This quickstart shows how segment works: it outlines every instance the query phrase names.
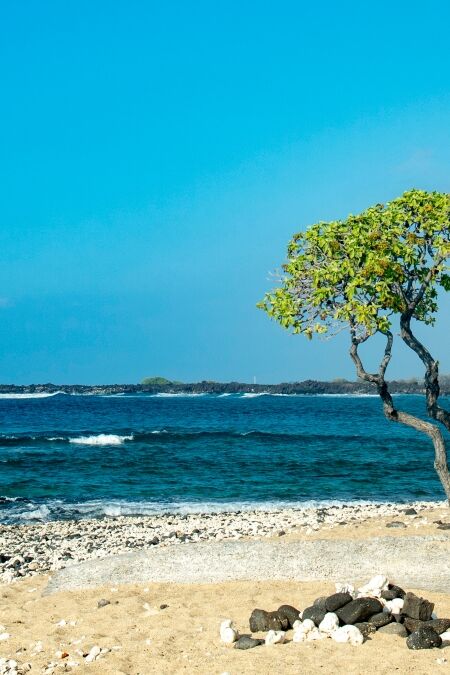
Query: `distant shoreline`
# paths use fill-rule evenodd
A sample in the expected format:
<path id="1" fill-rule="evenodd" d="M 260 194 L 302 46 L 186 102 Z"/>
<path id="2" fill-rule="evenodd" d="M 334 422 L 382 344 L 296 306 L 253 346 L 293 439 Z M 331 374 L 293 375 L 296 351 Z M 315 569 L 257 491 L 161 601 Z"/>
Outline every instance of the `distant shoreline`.
<path id="1" fill-rule="evenodd" d="M 342 380 L 328 381 L 304 380 L 306 381 L 275 384 L 254 384 L 235 382 L 220 382 L 204 381 L 193 383 L 172 383 L 160 385 L 126 384 L 106 384 L 92 385 L 70 384 L 57 385 L 52 383 L 22 385 L 0 384 L 0 394 L 23 394 L 54 393 L 61 392 L 69 394 L 100 394 L 104 395 L 123 394 L 156 394 L 160 393 L 177 394 L 233 394 L 252 393 L 313 395 L 318 394 L 372 394 L 376 393 L 373 386 L 367 383 Z M 389 383 L 391 392 L 395 394 L 425 394 L 423 383 L 416 380 L 394 380 Z M 445 377 L 441 385 L 441 395 L 450 395 L 450 378 Z"/>

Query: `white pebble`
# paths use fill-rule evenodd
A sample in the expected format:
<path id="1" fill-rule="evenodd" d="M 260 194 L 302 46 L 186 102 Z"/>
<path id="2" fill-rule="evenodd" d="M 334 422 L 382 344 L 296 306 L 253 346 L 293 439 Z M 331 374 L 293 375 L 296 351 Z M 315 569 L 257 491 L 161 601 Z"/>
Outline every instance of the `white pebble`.
<path id="1" fill-rule="evenodd" d="M 339 628 L 339 620 L 336 614 L 332 612 L 328 612 L 322 621 L 319 626 L 319 631 L 328 635 L 330 634 L 338 628 Z"/>
<path id="2" fill-rule="evenodd" d="M 358 646 L 362 644 L 364 640 L 363 636 L 357 627 L 352 625 L 346 625 L 336 630 L 331 634 L 331 638 L 335 641 L 339 643 L 349 643 L 354 646 Z"/>
<path id="3" fill-rule="evenodd" d="M 353 596 L 354 596 L 355 592 L 354 586 L 348 583 L 344 584 L 340 583 L 336 583 L 335 586 L 337 594 L 338 593 L 348 593 Z"/>
<path id="4" fill-rule="evenodd" d="M 369 582 L 360 588 L 358 590 L 360 597 L 364 597 L 366 595 L 379 597 L 382 591 L 388 589 L 388 582 L 387 578 L 383 575 L 378 575 L 370 579 Z"/>
<path id="5" fill-rule="evenodd" d="M 223 621 L 220 625 L 220 637 L 222 642 L 226 644 L 231 644 L 237 641 L 239 637 L 238 631 L 234 627 L 232 621 L 228 619 Z"/>
<path id="6" fill-rule="evenodd" d="M 90 651 L 86 657 L 85 656 L 85 661 L 88 662 L 93 662 L 99 655 L 101 651 L 100 647 L 96 645 L 90 650 Z"/>
<path id="7" fill-rule="evenodd" d="M 8 639 L 12 636 L 9 633 L 5 632 L 4 632 L 0 634 L 0 641 L 3 641 Z"/>
<path id="8" fill-rule="evenodd" d="M 281 631 L 269 630 L 265 638 L 265 645 L 269 646 L 276 644 L 283 644 L 285 641 L 285 632 Z"/>
<path id="9" fill-rule="evenodd" d="M 315 629 L 315 625 L 313 621 L 310 619 L 306 619 L 301 623 L 304 632 L 309 632 Z"/>
<path id="10" fill-rule="evenodd" d="M 394 599 L 386 602 L 384 608 L 383 607 L 383 612 L 390 612 L 393 614 L 400 614 L 404 604 L 404 600 L 401 598 L 396 598 Z"/>

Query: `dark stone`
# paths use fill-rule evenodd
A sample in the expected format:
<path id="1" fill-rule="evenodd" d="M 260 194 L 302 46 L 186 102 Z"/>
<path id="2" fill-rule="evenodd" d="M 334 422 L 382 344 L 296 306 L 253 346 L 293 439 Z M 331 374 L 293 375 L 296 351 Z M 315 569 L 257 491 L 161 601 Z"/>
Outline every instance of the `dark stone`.
<path id="1" fill-rule="evenodd" d="M 280 617 L 286 619 L 288 622 L 288 627 L 293 628 L 294 621 L 300 620 L 300 611 L 292 606 L 288 605 L 283 605 L 278 608 L 277 613 Z"/>
<path id="2" fill-rule="evenodd" d="M 100 599 L 97 604 L 97 607 L 100 608 L 104 607 L 110 604 L 111 604 L 109 600 L 105 599 Z"/>
<path id="3" fill-rule="evenodd" d="M 406 524 L 400 521 L 393 521 L 391 522 L 386 524 L 386 527 L 389 528 L 405 528 L 407 527 Z"/>
<path id="4" fill-rule="evenodd" d="M 280 537 L 286 535 L 286 532 L 284 530 L 280 530 L 278 533 L 279 538 Z"/>
<path id="5" fill-rule="evenodd" d="M 376 632 L 376 628 L 372 623 L 366 622 L 360 622 L 362 623 L 358 623 L 354 624 L 360 631 L 364 638 L 366 638 L 370 635 Z"/>
<path id="6" fill-rule="evenodd" d="M 333 612 L 351 602 L 353 598 L 349 593 L 336 593 L 326 598 L 325 609 L 329 612 Z"/>
<path id="7" fill-rule="evenodd" d="M 422 627 L 427 626 L 433 629 L 436 633 L 440 635 L 446 631 L 450 628 L 450 619 L 440 619 L 430 620 L 425 622 L 417 619 L 413 619 L 409 617 L 406 617 L 404 623 L 405 626 L 411 633 L 416 631 Z"/>
<path id="8" fill-rule="evenodd" d="M 245 650 L 253 648 L 265 643 L 263 639 L 256 639 L 249 636 L 242 636 L 235 642 L 234 647 L 236 649 L 240 649 Z"/>
<path id="9" fill-rule="evenodd" d="M 363 597 L 361 598 L 356 598 L 349 603 L 337 610 L 336 613 L 343 624 L 353 624 L 366 621 L 375 614 L 382 612 L 383 606 L 376 598 Z"/>
<path id="10" fill-rule="evenodd" d="M 449 530 L 450 528 L 450 523 L 443 523 L 439 525 L 438 525 L 437 529 L 444 530 Z"/>
<path id="11" fill-rule="evenodd" d="M 442 643 L 441 637 L 429 626 L 422 626 L 408 637 L 406 641 L 408 648 L 413 650 L 426 649 L 431 649 L 435 647 L 440 647 Z"/>
<path id="12" fill-rule="evenodd" d="M 269 612 L 259 609 L 254 609 L 250 617 L 249 622 L 251 632 L 259 632 L 271 630 L 282 630 L 284 631 L 288 629 L 288 622 L 287 618 L 281 616 L 276 612 Z"/>
<path id="13" fill-rule="evenodd" d="M 161 604 L 160 606 L 160 610 L 163 610 L 169 607 L 169 605 L 167 604 Z"/>
<path id="14" fill-rule="evenodd" d="M 388 588 L 389 589 L 381 592 L 381 597 L 386 600 L 392 600 L 396 598 L 405 598 L 406 592 L 402 588 L 392 584 L 389 584 Z"/>
<path id="15" fill-rule="evenodd" d="M 374 615 L 367 620 L 377 628 L 385 626 L 393 621 L 393 617 L 391 613 L 385 612 L 381 612 Z"/>
<path id="16" fill-rule="evenodd" d="M 155 536 L 149 542 L 150 545 L 156 545 L 160 543 L 159 537 Z"/>
<path id="17" fill-rule="evenodd" d="M 322 609 L 321 607 L 317 606 L 312 606 L 305 609 L 302 614 L 302 620 L 311 619 L 317 627 L 318 627 L 321 622 L 324 618 L 326 613 L 326 609 Z"/>
<path id="18" fill-rule="evenodd" d="M 413 593 L 409 592 L 405 595 L 404 604 L 402 609 L 402 613 L 411 618 L 418 619 L 422 621 L 429 621 L 434 608 L 434 603 L 432 603 L 423 598 L 417 596 Z"/>
<path id="19" fill-rule="evenodd" d="M 405 510 L 404 509 L 404 514 L 407 515 L 417 515 L 417 511 L 413 508 L 409 508 Z"/>
<path id="20" fill-rule="evenodd" d="M 393 622 L 382 627 L 378 629 L 378 633 L 397 635 L 397 636 L 405 638 L 408 636 L 408 632 L 403 624 Z"/>
<path id="21" fill-rule="evenodd" d="M 327 596 L 322 596 L 320 597 L 315 599 L 312 606 L 317 607 L 326 611 L 326 606 Z"/>

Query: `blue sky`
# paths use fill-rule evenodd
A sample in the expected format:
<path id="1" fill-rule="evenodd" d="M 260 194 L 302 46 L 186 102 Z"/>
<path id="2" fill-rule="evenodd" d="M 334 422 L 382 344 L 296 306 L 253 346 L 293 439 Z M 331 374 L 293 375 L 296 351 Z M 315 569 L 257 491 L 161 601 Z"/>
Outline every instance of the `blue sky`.
<path id="1" fill-rule="evenodd" d="M 31 1 L 3 3 L 1 24 L 0 157 L 0 382 L 135 382 L 147 375 L 159 374 L 186 381 L 205 379 L 273 382 L 312 378 L 354 377 L 345 335 L 323 344 L 289 336 L 254 307 L 271 284 L 268 273 L 282 263 L 290 234 L 317 220 L 339 217 L 396 196 L 409 187 L 450 191 L 450 53 L 447 46 L 450 5 L 446 0 L 424 2 L 202 2 Z M 441 362 L 441 370 L 450 372 L 448 345 L 450 301 L 443 297 L 440 321 L 426 337 Z M 420 374 L 416 360 L 399 347 L 389 375 L 397 377 Z"/>

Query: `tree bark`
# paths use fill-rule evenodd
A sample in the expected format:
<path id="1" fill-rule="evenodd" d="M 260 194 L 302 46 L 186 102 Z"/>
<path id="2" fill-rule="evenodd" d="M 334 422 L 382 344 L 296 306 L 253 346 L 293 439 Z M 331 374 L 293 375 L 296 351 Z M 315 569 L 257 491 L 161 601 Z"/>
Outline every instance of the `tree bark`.
<path id="1" fill-rule="evenodd" d="M 373 383 L 376 387 L 383 404 L 383 410 L 386 418 L 392 421 L 399 422 L 407 426 L 427 435 L 431 440 L 433 444 L 435 456 L 434 466 L 444 490 L 447 500 L 450 506 L 450 476 L 448 471 L 445 441 L 439 428 L 433 424 L 402 411 L 396 409 L 385 378 L 385 373 L 391 357 L 393 338 L 390 332 L 385 333 L 387 342 L 384 355 L 380 365 L 378 373 L 369 373 L 365 370 L 357 348 L 367 338 L 358 338 L 353 327 L 351 329 L 352 342 L 350 350 L 350 355 L 355 365 L 358 376 L 365 381 Z"/>

